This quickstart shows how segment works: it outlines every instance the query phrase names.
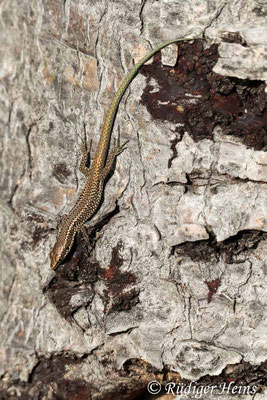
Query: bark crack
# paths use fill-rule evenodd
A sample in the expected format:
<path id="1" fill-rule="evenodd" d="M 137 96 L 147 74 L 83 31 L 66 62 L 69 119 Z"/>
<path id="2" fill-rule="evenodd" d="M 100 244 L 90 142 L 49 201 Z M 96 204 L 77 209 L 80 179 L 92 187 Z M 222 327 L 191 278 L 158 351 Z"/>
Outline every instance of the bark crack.
<path id="1" fill-rule="evenodd" d="M 24 168 L 21 174 L 18 179 L 16 184 L 13 190 L 12 191 L 10 198 L 8 202 L 13 212 L 15 212 L 15 208 L 13 202 L 14 196 L 15 198 L 16 193 L 20 186 L 23 178 L 24 178 L 26 172 L 26 168 Z"/>
<path id="2" fill-rule="evenodd" d="M 224 9 L 228 3 L 227 0 L 220 8 L 213 18 L 211 20 L 209 24 L 204 28 L 203 33 L 203 37 L 206 41 L 206 30 L 211 27 L 211 26 L 214 22 L 215 21 L 217 20 L 222 13 Z"/>
<path id="3" fill-rule="evenodd" d="M 99 19 L 97 32 L 96 39 L 94 47 L 95 51 L 95 56 L 97 63 L 98 70 L 99 68 L 100 63 L 99 62 L 98 47 L 100 32 L 101 23 L 107 12 L 107 7 L 105 7 L 105 8 Z M 100 71 L 99 78 L 99 85 L 98 90 L 96 96 L 96 100 L 95 105 L 97 109 L 98 107 L 98 100 L 101 90 L 103 79 L 103 71 Z M 103 63 L 100 64 L 104 65 Z"/>
<path id="4" fill-rule="evenodd" d="M 192 306 L 191 302 L 192 298 L 193 297 L 189 296 L 188 301 L 188 321 L 189 325 L 190 335 L 191 336 L 190 339 L 193 340 L 192 326 L 191 321 L 191 310 Z"/>
<path id="5" fill-rule="evenodd" d="M 144 20 L 143 13 L 144 7 L 146 4 L 146 0 L 142 0 L 141 3 L 141 5 L 139 13 L 140 25 L 141 23 L 140 30 L 140 37 L 143 33 L 144 29 Z"/>
<path id="6" fill-rule="evenodd" d="M 137 140 L 139 153 L 139 157 L 141 166 L 142 166 L 141 171 L 143 178 L 143 182 L 141 186 L 140 185 L 140 190 L 141 190 L 145 187 L 146 183 L 145 169 L 143 160 L 142 156 L 142 152 L 140 140 L 140 135 L 138 129 L 137 131 Z"/>

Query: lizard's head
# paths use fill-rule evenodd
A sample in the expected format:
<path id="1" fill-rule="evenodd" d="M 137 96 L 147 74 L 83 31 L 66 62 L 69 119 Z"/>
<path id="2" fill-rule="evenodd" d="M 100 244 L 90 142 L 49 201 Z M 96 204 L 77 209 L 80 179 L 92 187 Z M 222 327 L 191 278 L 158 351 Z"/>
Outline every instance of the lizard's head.
<path id="1" fill-rule="evenodd" d="M 63 260 L 64 258 L 64 249 L 63 245 L 58 242 L 56 242 L 53 249 L 50 254 L 51 265 L 50 263 L 50 265 L 51 269 L 55 270 Z"/>

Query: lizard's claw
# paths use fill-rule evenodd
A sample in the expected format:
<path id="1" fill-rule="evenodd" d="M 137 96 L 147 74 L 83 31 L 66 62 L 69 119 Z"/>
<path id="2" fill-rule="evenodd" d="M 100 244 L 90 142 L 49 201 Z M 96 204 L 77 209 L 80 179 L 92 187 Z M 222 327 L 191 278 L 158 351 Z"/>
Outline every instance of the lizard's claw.
<path id="1" fill-rule="evenodd" d="M 127 148 L 126 145 L 129 141 L 128 139 L 127 141 L 125 141 L 122 145 L 118 146 L 117 146 L 115 150 L 116 150 L 116 155 L 119 155 L 121 153 Z"/>
<path id="2" fill-rule="evenodd" d="M 126 147 L 125 148 L 126 144 L 130 141 L 129 140 L 125 141 L 121 146 L 120 143 L 120 134 L 118 134 L 118 138 L 116 140 L 115 138 L 114 145 L 114 152 L 117 156 L 118 155 L 124 151 Z"/>

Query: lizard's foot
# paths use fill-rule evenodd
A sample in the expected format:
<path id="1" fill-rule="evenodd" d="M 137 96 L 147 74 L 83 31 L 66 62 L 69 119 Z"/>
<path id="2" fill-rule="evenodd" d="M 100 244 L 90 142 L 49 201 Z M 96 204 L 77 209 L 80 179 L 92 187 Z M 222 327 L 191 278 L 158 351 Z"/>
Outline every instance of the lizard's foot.
<path id="1" fill-rule="evenodd" d="M 114 161 L 115 163 L 116 156 L 117 156 L 125 150 L 125 147 L 128 142 L 129 141 L 124 142 L 121 146 L 120 143 L 120 138 L 119 135 L 117 140 L 115 140 L 114 147 L 114 148 L 108 156 L 106 162 L 105 166 L 101 172 L 101 179 L 106 179 L 112 168 Z"/>
<path id="2" fill-rule="evenodd" d="M 114 144 L 114 149 L 112 153 L 113 153 L 114 157 L 118 155 L 123 152 L 126 148 L 126 146 L 125 148 L 126 144 L 130 141 L 129 140 L 125 141 L 121 146 L 120 143 L 120 134 L 119 134 L 117 139 L 115 139 Z"/>
<path id="3" fill-rule="evenodd" d="M 90 242 L 88 234 L 86 229 L 83 225 L 80 229 L 81 232 L 83 236 L 83 238 L 85 242 L 88 253 L 90 254 L 93 248 L 93 247 Z"/>

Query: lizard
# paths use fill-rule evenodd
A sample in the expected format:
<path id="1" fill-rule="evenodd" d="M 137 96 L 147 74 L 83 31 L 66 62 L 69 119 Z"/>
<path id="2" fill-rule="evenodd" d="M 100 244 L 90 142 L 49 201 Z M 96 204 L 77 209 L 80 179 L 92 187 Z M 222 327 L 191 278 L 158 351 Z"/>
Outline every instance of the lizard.
<path id="1" fill-rule="evenodd" d="M 83 149 L 80 170 L 87 178 L 85 185 L 78 198 L 76 203 L 69 213 L 63 217 L 57 237 L 56 242 L 50 254 L 51 268 L 54 270 L 63 262 L 73 245 L 76 234 L 81 230 L 86 238 L 84 223 L 91 218 L 96 212 L 100 204 L 103 193 L 105 181 L 110 172 L 116 158 L 125 148 L 126 142 L 121 145 L 118 137 L 113 150 L 109 152 L 110 142 L 112 130 L 117 111 L 122 97 L 129 85 L 140 69 L 150 58 L 163 48 L 173 43 L 183 41 L 196 39 L 191 37 L 173 39 L 166 42 L 153 49 L 140 60 L 130 71 L 126 76 L 119 87 L 108 109 L 92 164 L 90 168 L 86 167 L 90 153 L 87 149 L 85 142 L 83 142 Z"/>

